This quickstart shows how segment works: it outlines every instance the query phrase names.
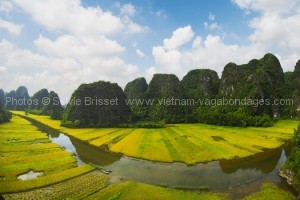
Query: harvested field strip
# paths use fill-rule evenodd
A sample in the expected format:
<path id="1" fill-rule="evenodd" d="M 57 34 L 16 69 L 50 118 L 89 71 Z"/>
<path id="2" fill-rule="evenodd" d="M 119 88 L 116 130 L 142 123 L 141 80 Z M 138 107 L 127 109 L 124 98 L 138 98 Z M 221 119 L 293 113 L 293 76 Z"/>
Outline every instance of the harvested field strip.
<path id="1" fill-rule="evenodd" d="M 117 130 L 113 132 L 107 133 L 107 134 L 103 136 L 98 139 L 94 140 L 90 142 L 93 145 L 98 146 L 102 146 L 102 145 L 110 143 L 110 141 L 114 140 L 114 139 L 123 135 L 127 133 L 126 130 L 122 130 L 120 129 L 118 130 Z"/>

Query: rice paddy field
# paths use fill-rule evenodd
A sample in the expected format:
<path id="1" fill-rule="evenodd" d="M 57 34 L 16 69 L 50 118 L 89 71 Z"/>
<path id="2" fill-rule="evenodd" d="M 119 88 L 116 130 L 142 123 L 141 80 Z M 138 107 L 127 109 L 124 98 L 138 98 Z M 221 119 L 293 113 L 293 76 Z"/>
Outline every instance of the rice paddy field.
<path id="1" fill-rule="evenodd" d="M 189 192 L 173 190 L 165 188 L 132 182 L 126 182 L 109 186 L 107 184 L 108 177 L 90 165 L 85 164 L 78 167 L 75 159 L 71 154 L 50 141 L 45 133 L 41 132 L 26 120 L 18 116 L 14 115 L 10 123 L 0 124 L 0 194 L 0 198 L 11 199 L 101 199 L 105 198 L 112 199 L 154 199 L 149 194 L 154 194 L 161 199 L 192 199 L 227 199 L 228 195 L 208 192 L 193 193 Z M 29 180 L 19 180 L 17 177 L 30 171 L 42 173 L 41 175 Z M 143 195 L 145 191 L 147 196 Z"/>
<path id="2" fill-rule="evenodd" d="M 119 199 L 194 199 L 206 199 L 210 200 L 231 199 L 227 193 L 217 193 L 210 191 L 186 191 L 161 187 L 129 181 L 108 185 L 109 176 L 102 173 L 90 165 L 85 164 L 78 167 L 75 159 L 71 154 L 49 140 L 47 135 L 40 131 L 26 120 L 14 114 L 11 122 L 0 125 L 0 194 L 6 199 Z M 59 127 L 59 121 L 52 120 L 47 117 L 30 115 L 30 117 L 47 125 L 99 147 L 106 146 L 112 151 L 119 152 L 136 157 L 167 162 L 179 161 L 189 163 L 199 162 L 204 160 L 242 156 L 260 151 L 264 148 L 272 148 L 282 144 L 284 140 L 289 139 L 292 135 L 292 131 L 288 131 L 298 123 L 294 121 L 282 121 L 273 127 L 265 129 L 248 128 L 244 129 L 224 127 L 215 127 L 201 124 L 187 125 L 171 125 L 164 129 L 121 129 L 117 128 L 99 129 L 70 129 Z M 262 186 L 261 190 L 246 197 L 246 199 L 269 199 L 271 194 L 275 199 L 291 199 L 295 197 L 290 193 L 285 191 L 272 184 L 267 184 Z M 43 173 L 34 179 L 28 180 L 19 180 L 18 176 L 31 171 Z M 215 152 L 219 152 L 218 156 L 212 157 Z M 234 134 L 242 140 L 235 139 Z M 25 113 L 14 112 L 23 115 Z M 228 150 L 222 153 L 222 149 Z M 205 155 L 206 159 L 200 158 Z M 248 152 L 243 154 L 240 152 Z"/>
<path id="3" fill-rule="evenodd" d="M 17 192 L 45 186 L 75 177 L 89 172 L 94 170 L 93 166 L 87 165 L 77 166 L 75 158 L 68 152 L 59 147 L 58 145 L 51 143 L 46 134 L 39 131 L 36 127 L 32 125 L 26 120 L 18 116 L 14 116 L 10 123 L 0 124 L 0 131 L 0 193 Z M 29 171 L 42 173 L 42 175 L 36 179 L 27 180 L 23 181 L 18 179 L 19 175 L 27 173 Z"/>
<path id="4" fill-rule="evenodd" d="M 202 162 L 207 162 L 215 160 L 225 159 L 229 160 L 238 157 L 243 158 L 261 152 L 267 148 L 275 148 L 280 146 L 286 141 L 290 139 L 293 135 L 293 128 L 297 127 L 299 121 L 289 120 L 281 120 L 271 127 L 265 128 L 247 127 L 249 128 L 230 127 L 226 127 L 202 124 L 173 124 L 169 125 L 165 128 L 157 129 L 133 128 L 85 128 L 75 129 L 60 127 L 60 120 L 52 120 L 47 116 L 29 115 L 27 116 L 62 132 L 97 147 L 104 147 L 113 152 L 120 153 L 131 157 L 154 161 L 165 162 L 181 162 L 190 165 Z M 24 112 L 15 112 L 13 113 L 25 116 Z"/>

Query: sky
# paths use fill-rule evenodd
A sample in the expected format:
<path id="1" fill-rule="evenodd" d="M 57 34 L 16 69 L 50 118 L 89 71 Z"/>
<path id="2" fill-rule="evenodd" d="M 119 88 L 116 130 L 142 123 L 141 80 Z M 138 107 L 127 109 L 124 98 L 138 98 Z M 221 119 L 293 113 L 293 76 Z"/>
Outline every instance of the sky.
<path id="1" fill-rule="evenodd" d="M 247 63 L 253 58 L 259 59 L 269 52 L 275 54 L 279 59 L 284 71 L 293 71 L 296 63 L 300 58 L 300 0 L 161 0 L 64 0 L 0 0 L 0 87 L 5 91 L 16 90 L 19 85 L 27 86 L 30 95 L 43 88 L 57 92 L 63 102 L 67 102 L 74 90 L 81 84 L 103 80 L 118 83 L 123 89 L 128 82 L 140 77 L 145 77 L 149 83 L 154 73 L 173 73 L 180 79 L 192 69 L 211 69 L 216 71 L 221 78 L 223 68 L 227 63 L 232 62 L 239 64 Z"/>

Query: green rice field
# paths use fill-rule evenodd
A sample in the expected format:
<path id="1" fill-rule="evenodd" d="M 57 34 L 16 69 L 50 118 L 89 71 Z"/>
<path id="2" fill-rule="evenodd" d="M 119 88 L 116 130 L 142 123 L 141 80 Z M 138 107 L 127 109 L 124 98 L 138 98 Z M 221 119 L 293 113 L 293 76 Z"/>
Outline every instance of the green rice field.
<path id="1" fill-rule="evenodd" d="M 97 147 L 104 147 L 113 152 L 120 153 L 132 157 L 161 162 L 182 162 L 190 165 L 201 162 L 207 162 L 215 160 L 225 159 L 229 160 L 238 157 L 243 158 L 261 152 L 267 148 L 277 148 L 293 136 L 293 128 L 297 127 L 299 121 L 291 120 L 281 120 L 271 127 L 265 128 L 250 127 L 246 128 L 234 127 L 229 127 L 201 124 L 172 124 L 160 129 L 132 128 L 85 128 L 75 129 L 60 127 L 60 120 L 51 120 L 48 116 L 29 115 L 27 116 L 62 132 Z M 25 116 L 24 112 L 15 112 L 13 113 Z"/>
<path id="2" fill-rule="evenodd" d="M 68 152 L 59 147 L 58 145 L 51 143 L 46 134 L 39 131 L 36 127 L 32 125 L 26 120 L 18 116 L 14 116 L 10 123 L 2 124 L 0 128 L 0 175 L 1 179 L 0 184 L 0 193 L 5 193 L 22 191 L 34 188 L 41 187 L 55 183 L 75 177 L 94 170 L 93 166 L 87 165 L 77 166 L 75 158 Z M 19 175 L 26 173 L 30 171 L 37 172 L 41 172 L 44 174 L 38 178 L 24 181 L 17 179 Z"/>

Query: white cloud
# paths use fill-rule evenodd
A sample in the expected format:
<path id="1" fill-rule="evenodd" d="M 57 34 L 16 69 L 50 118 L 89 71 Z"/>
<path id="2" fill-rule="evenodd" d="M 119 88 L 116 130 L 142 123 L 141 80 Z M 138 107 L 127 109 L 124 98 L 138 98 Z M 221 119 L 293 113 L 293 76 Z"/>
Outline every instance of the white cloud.
<path id="1" fill-rule="evenodd" d="M 288 12 L 296 6 L 300 2 L 297 0 L 252 0 L 232 0 L 232 2 L 239 6 L 242 9 L 248 10 L 270 12 L 283 13 Z"/>
<path id="2" fill-rule="evenodd" d="M 24 26 L 24 25 L 17 24 L 4 20 L 0 17 L 0 28 L 6 29 L 9 33 L 15 36 L 19 35 L 21 32 Z"/>
<path id="3" fill-rule="evenodd" d="M 214 23 L 205 22 L 204 25 L 205 29 L 207 29 L 211 31 L 217 30 L 221 30 L 223 28 L 217 24 L 219 23 L 213 22 Z"/>
<path id="4" fill-rule="evenodd" d="M 209 18 L 209 22 L 204 22 L 204 28 L 211 31 L 220 30 L 222 30 L 222 27 L 216 22 L 215 21 L 215 15 L 214 15 L 211 13 L 209 13 L 208 20 Z"/>
<path id="5" fill-rule="evenodd" d="M 0 0 L 0 11 L 2 11 L 6 13 L 8 13 L 13 9 L 13 5 L 10 1 L 6 0 Z"/>
<path id="6" fill-rule="evenodd" d="M 157 72 L 156 68 L 153 66 L 149 67 L 147 70 L 146 68 L 146 73 L 145 78 L 149 84 L 149 82 L 150 82 L 154 74 L 158 73 Z"/>
<path id="7" fill-rule="evenodd" d="M 120 8 L 121 14 L 122 15 L 134 16 L 136 14 L 136 10 L 134 6 L 133 5 L 129 3 L 130 4 L 125 4 Z"/>
<path id="8" fill-rule="evenodd" d="M 203 39 L 199 36 L 197 36 L 193 42 L 192 46 L 193 48 L 197 48 L 201 46 L 202 40 Z"/>
<path id="9" fill-rule="evenodd" d="M 147 26 L 142 26 L 138 24 L 133 22 L 128 16 L 124 16 L 122 20 L 123 20 L 123 22 L 126 26 L 126 33 L 133 34 L 140 33 L 144 33 L 149 31 L 151 29 Z"/>
<path id="10" fill-rule="evenodd" d="M 124 51 L 124 47 L 123 47 L 115 41 L 109 40 L 104 36 L 96 38 L 92 40 L 82 40 L 76 36 L 70 35 L 63 35 L 59 37 L 54 41 L 51 40 L 40 35 L 39 38 L 34 41 L 35 45 L 43 52 L 51 56 L 64 57 L 80 58 L 85 57 L 90 60 L 93 57 L 114 55 Z"/>
<path id="11" fill-rule="evenodd" d="M 193 38 L 194 34 L 190 25 L 183 27 L 178 29 L 174 31 L 171 38 L 164 39 L 164 44 L 163 48 L 168 50 L 172 50 L 177 48 L 189 42 Z"/>
<path id="12" fill-rule="evenodd" d="M 145 56 L 145 55 L 140 49 L 136 49 L 136 53 L 139 57 L 144 58 Z"/>
<path id="13" fill-rule="evenodd" d="M 27 13 L 37 22 L 41 24 L 51 31 L 65 31 L 69 33 L 75 34 L 77 36 L 85 37 L 89 36 L 96 37 L 100 35 L 114 34 L 122 30 L 123 26 L 121 19 L 115 16 L 110 12 L 104 11 L 99 7 L 83 7 L 80 0 L 57 1 L 49 0 L 44 0 L 40 1 L 34 0 L 13 0 L 15 4 L 23 9 Z"/>

